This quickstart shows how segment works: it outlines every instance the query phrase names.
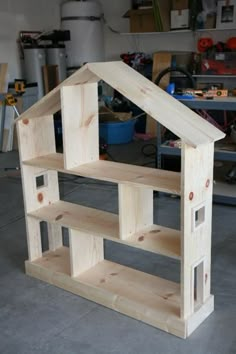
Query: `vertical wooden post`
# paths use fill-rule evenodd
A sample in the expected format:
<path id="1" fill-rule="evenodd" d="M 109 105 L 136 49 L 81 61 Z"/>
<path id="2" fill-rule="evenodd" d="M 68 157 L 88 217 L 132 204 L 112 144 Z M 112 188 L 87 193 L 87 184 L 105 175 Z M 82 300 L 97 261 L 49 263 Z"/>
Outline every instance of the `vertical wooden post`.
<path id="1" fill-rule="evenodd" d="M 91 235 L 88 235 L 80 231 L 70 229 L 69 232 L 70 251 L 71 273 L 71 277 L 75 277 L 94 266 L 100 261 L 104 260 L 104 255 L 103 238 L 95 237 Z"/>
<path id="2" fill-rule="evenodd" d="M 144 229 L 144 228 L 153 225 L 153 190 L 145 188 L 134 187 L 124 184 L 119 184 L 119 217 L 120 239 L 126 239 L 133 234 Z"/>
<path id="3" fill-rule="evenodd" d="M 32 261 L 42 256 L 41 237 L 39 221 L 31 217 L 27 216 L 27 213 L 59 200 L 59 194 L 58 177 L 56 171 L 50 171 L 39 168 L 24 165 L 24 161 L 40 156 L 41 156 L 56 152 L 55 141 L 53 116 L 46 116 L 39 119 L 26 120 L 20 121 L 17 124 L 20 157 L 22 162 L 22 178 L 24 199 L 26 218 L 26 223 L 28 246 L 29 260 Z M 49 225 L 48 229 L 49 247 L 51 251 L 62 246 L 62 230 L 56 225 Z M 44 184 L 38 188 L 36 178 L 40 176 L 44 177 Z"/>
<path id="4" fill-rule="evenodd" d="M 181 317 L 188 318 L 194 311 L 194 267 L 201 262 L 203 262 L 202 272 L 205 272 L 202 278 L 200 268 L 197 276 L 198 280 L 197 282 L 199 289 L 197 289 L 197 294 L 202 293 L 203 303 L 210 297 L 210 285 L 211 271 L 210 267 L 211 263 L 211 234 L 212 212 L 213 166 L 214 148 L 214 143 L 206 145 L 202 145 L 195 149 L 183 143 L 182 150 L 181 201 L 181 249 L 182 253 L 181 268 Z M 199 280 L 204 277 L 204 284 Z"/>
<path id="5" fill-rule="evenodd" d="M 71 169 L 83 164 L 99 160 L 99 144 L 98 121 L 98 91 L 97 84 L 87 84 L 75 86 L 66 86 L 61 88 L 62 116 L 63 135 L 64 147 L 64 163 L 66 169 Z"/>

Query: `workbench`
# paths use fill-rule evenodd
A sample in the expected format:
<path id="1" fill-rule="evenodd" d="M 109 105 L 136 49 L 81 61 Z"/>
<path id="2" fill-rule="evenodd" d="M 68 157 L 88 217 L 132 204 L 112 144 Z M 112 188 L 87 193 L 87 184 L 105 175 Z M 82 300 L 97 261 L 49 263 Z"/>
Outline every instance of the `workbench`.
<path id="1" fill-rule="evenodd" d="M 180 99 L 179 101 L 190 108 L 194 110 L 207 110 L 236 111 L 236 97 L 217 97 L 213 99 L 196 98 L 192 99 Z M 214 190 L 214 195 L 213 200 L 216 202 L 229 204 L 236 205 L 236 187 L 234 184 L 230 184 L 224 181 L 224 175 L 221 174 L 220 179 L 215 181 Z M 228 140 L 224 140 L 217 143 L 216 142 L 214 155 L 215 161 L 222 161 L 236 163 L 236 144 L 231 144 Z M 162 143 L 161 134 L 161 129 L 157 129 L 157 167 L 160 168 L 162 167 L 161 159 L 163 155 L 174 156 L 180 156 L 180 149 L 175 147 L 171 147 Z M 217 177 L 215 172 L 216 179 Z"/>

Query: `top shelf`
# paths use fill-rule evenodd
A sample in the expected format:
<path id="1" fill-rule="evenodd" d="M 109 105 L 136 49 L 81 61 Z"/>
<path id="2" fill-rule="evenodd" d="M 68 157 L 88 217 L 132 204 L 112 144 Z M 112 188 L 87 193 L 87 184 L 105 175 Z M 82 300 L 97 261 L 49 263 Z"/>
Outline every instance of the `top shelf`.
<path id="1" fill-rule="evenodd" d="M 236 31 L 236 28 L 220 29 L 216 28 L 213 28 L 209 29 L 196 29 L 198 30 L 182 29 L 169 31 L 163 32 L 124 32 L 119 34 L 126 36 L 129 35 L 129 36 L 142 35 L 140 36 L 149 35 L 163 35 L 182 34 L 192 34 L 206 32 L 216 32 L 221 31 L 219 32 L 226 31 Z"/>
<path id="2" fill-rule="evenodd" d="M 79 166 L 70 170 L 65 169 L 64 166 L 63 154 L 56 153 L 29 160 L 24 162 L 24 165 L 26 165 L 48 169 L 70 174 L 116 183 L 125 183 L 133 185 L 133 186 L 149 188 L 157 191 L 179 195 L 180 195 L 180 173 L 133 165 L 131 165 L 115 162 L 100 160 Z"/>

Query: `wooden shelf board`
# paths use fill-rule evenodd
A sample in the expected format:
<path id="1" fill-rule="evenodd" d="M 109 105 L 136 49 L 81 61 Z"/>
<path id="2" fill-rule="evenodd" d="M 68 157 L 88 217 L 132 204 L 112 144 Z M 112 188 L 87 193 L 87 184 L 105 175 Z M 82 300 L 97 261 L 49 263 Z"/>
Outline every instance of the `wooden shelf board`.
<path id="1" fill-rule="evenodd" d="M 147 36 L 154 35 L 160 35 L 179 34 L 187 34 L 194 35 L 195 33 L 202 32 L 215 32 L 220 31 L 218 32 L 227 31 L 235 31 L 236 29 L 236 28 L 220 29 L 222 28 L 212 28 L 208 29 L 198 29 L 194 30 L 188 29 L 180 29 L 167 31 L 157 32 L 159 31 L 153 32 L 124 32 L 120 33 L 120 35 L 125 36 L 142 36 L 149 35 Z"/>
<path id="2" fill-rule="evenodd" d="M 180 318 L 180 285 L 176 283 L 136 270 L 108 261 L 104 260 L 77 277 L 70 277 L 70 261 L 69 248 L 63 247 L 53 252 L 49 251 L 44 253 L 43 257 L 33 262 L 26 261 L 25 265 L 27 274 L 97 303 L 175 335 L 182 338 L 189 336 L 214 310 L 214 297 L 211 295 L 203 305 L 191 316 L 185 320 Z"/>
<path id="3" fill-rule="evenodd" d="M 180 231 L 156 225 L 149 226 L 140 232 L 131 235 L 128 239 L 122 240 L 119 237 L 119 221 L 117 215 L 99 210 L 85 207 L 78 205 L 62 201 L 59 201 L 30 213 L 28 215 L 36 218 L 39 220 L 45 221 L 73 229 L 79 230 L 94 236 L 101 237 L 116 242 L 166 256 L 176 259 L 180 259 Z"/>
<path id="4" fill-rule="evenodd" d="M 71 170 L 64 170 L 63 155 L 58 153 L 39 157 L 28 161 L 24 161 L 24 164 L 36 167 L 55 170 L 65 173 L 101 180 L 117 183 L 127 183 L 135 186 L 148 188 L 162 192 L 180 195 L 180 173 L 169 171 L 145 167 L 101 160 L 80 166 Z"/>
<path id="5" fill-rule="evenodd" d="M 157 225 L 153 225 L 140 232 L 135 234 L 131 236 L 122 243 L 124 243 L 133 247 L 139 248 L 148 251 L 166 256 L 176 259 L 181 259 L 180 235 L 180 231 L 172 229 Z"/>
<path id="6" fill-rule="evenodd" d="M 177 30 L 164 31 L 146 32 L 122 32 L 121 35 L 125 36 L 129 35 L 130 36 L 141 35 L 139 36 L 152 35 L 162 35 L 177 34 L 181 34 L 185 33 L 193 34 L 193 32 L 189 29 L 181 29 Z"/>
<path id="7" fill-rule="evenodd" d="M 68 269 L 70 264 L 69 253 L 69 249 L 63 247 L 53 252 L 46 252 L 43 257 L 33 262 L 26 262 L 26 273 L 54 285 L 110 308 L 183 338 L 186 336 L 186 329 L 185 322 L 180 317 L 180 285 L 172 282 L 108 261 L 103 261 L 77 277 L 71 278 L 68 273 Z"/>
<path id="8" fill-rule="evenodd" d="M 45 221 L 63 226 L 69 228 L 79 230 L 94 236 L 102 237 L 112 239 L 117 239 L 119 236 L 119 231 L 118 216 L 114 214 L 95 209 L 90 208 L 75 204 L 62 201 L 60 201 L 41 208 L 28 214 L 30 216 L 32 216 L 40 220 Z"/>

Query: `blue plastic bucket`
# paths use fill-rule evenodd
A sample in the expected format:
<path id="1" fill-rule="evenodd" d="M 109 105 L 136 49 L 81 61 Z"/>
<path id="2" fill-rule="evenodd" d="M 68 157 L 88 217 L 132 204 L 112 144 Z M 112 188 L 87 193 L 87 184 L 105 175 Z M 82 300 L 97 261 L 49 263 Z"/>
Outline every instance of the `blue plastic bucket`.
<path id="1" fill-rule="evenodd" d="M 134 128 L 136 121 L 135 119 L 130 119 L 130 120 L 122 122 L 107 122 L 99 123 L 99 136 L 104 139 L 107 144 L 122 144 L 131 142 L 133 140 L 134 132 Z"/>

